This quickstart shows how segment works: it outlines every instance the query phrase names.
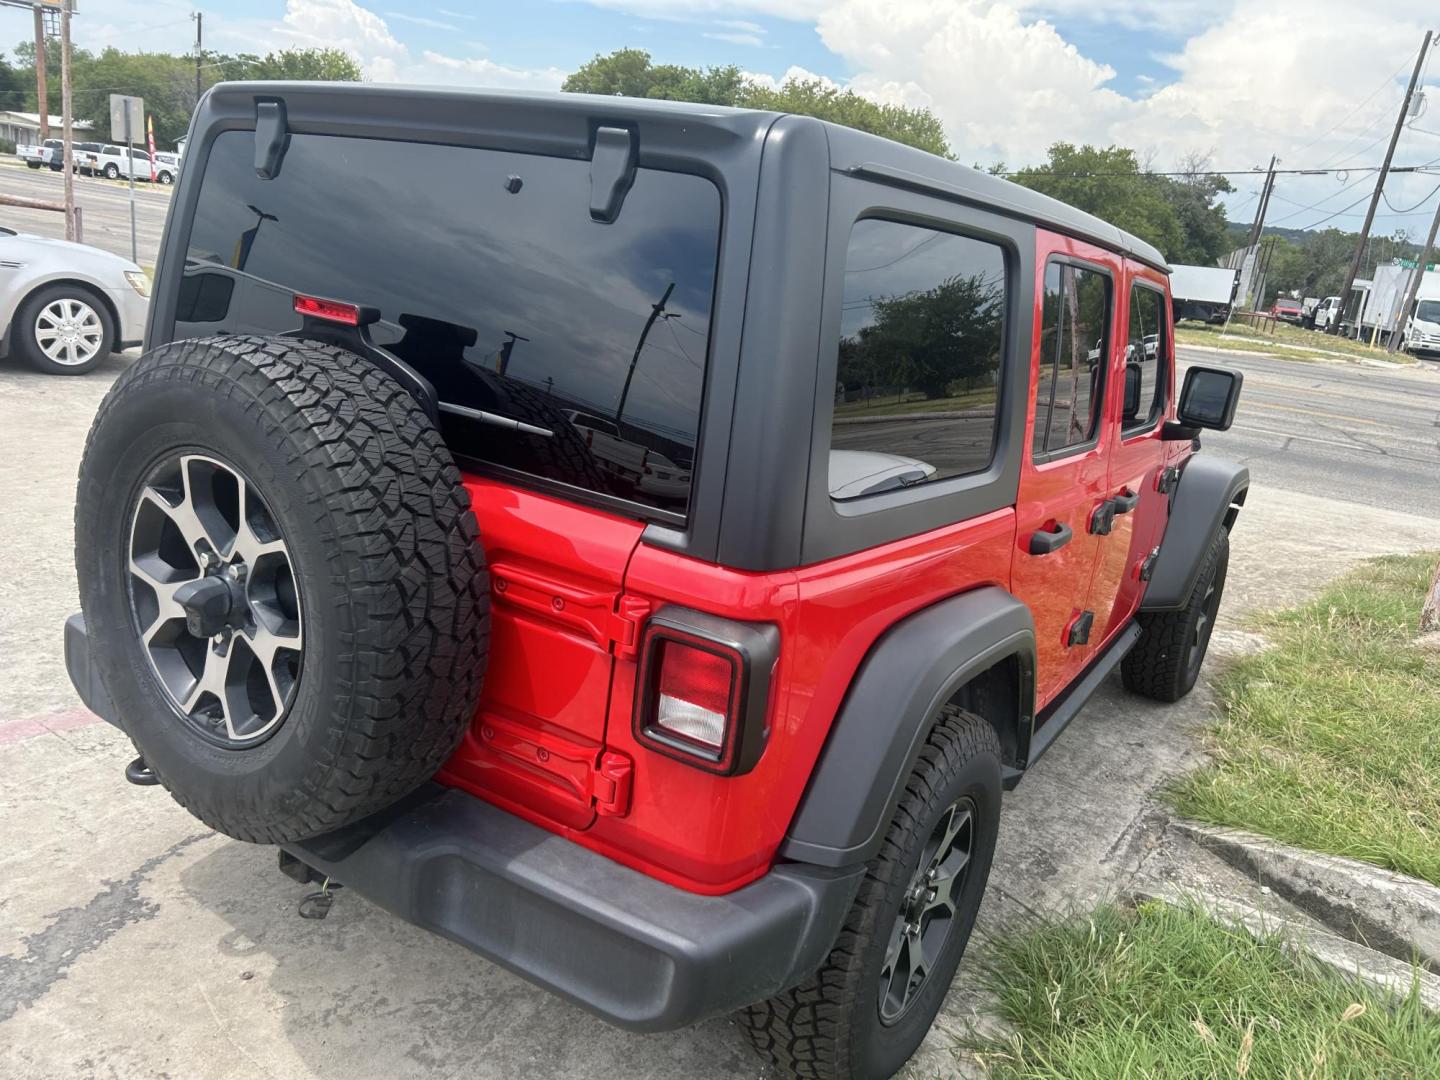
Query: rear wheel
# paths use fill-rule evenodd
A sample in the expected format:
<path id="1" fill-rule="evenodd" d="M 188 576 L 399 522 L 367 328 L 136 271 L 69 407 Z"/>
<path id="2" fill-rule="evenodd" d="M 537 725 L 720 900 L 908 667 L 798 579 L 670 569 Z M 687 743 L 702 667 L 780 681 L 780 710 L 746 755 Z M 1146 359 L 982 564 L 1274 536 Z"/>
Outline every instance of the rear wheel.
<path id="1" fill-rule="evenodd" d="M 476 708 L 488 641 L 488 585 L 475 520 L 456 467 L 429 418 L 395 381 L 346 351 L 312 342 L 239 336 L 173 343 L 150 352 L 121 376 L 97 414 L 86 448 L 76 512 L 77 566 L 93 661 L 138 752 L 178 801 L 209 826 L 241 840 L 276 843 L 302 839 L 341 827 L 404 796 L 432 775 L 457 744 Z"/>
<path id="2" fill-rule="evenodd" d="M 112 180 L 119 179 L 120 171 L 116 165 L 112 163 L 106 165 L 103 171 L 105 177 Z"/>
<path id="3" fill-rule="evenodd" d="M 836 1080 L 864 1080 L 892 1076 L 917 1049 L 934 1021 L 964 952 L 987 881 L 995 847 L 1001 800 L 1001 750 L 992 726 L 978 716 L 947 707 L 931 731 L 888 828 L 880 852 L 870 862 L 850 914 L 825 965 L 801 986 L 744 1011 L 741 1021 L 758 1052 L 787 1076 Z"/>
<path id="4" fill-rule="evenodd" d="M 1222 528 L 1212 542 L 1185 607 L 1177 611 L 1143 613 L 1136 617 L 1143 635 L 1121 663 L 1123 684 L 1132 692 L 1166 703 L 1178 701 L 1193 689 L 1208 649 L 1224 588 L 1228 566 L 1228 532 Z"/>
<path id="5" fill-rule="evenodd" d="M 162 185 L 169 185 L 173 183 L 173 177 L 170 172 L 161 170 L 157 175 L 158 182 Z"/>

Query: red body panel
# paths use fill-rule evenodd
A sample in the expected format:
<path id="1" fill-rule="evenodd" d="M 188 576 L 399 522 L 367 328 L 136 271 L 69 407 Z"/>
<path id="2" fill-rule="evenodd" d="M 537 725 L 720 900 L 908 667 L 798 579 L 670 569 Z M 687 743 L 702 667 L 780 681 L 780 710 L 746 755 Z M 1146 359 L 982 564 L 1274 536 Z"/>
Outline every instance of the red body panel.
<path id="1" fill-rule="evenodd" d="M 1095 449 L 1037 466 L 1030 458 L 1038 353 L 1033 353 L 1018 506 L 823 563 L 772 573 L 738 572 L 641 543 L 643 524 L 492 480 L 466 476 L 492 572 L 493 637 L 482 705 L 463 743 L 438 777 L 644 873 L 698 893 L 726 893 L 764 874 L 775 858 L 854 674 L 876 640 L 903 617 L 940 600 L 989 583 L 1011 590 L 1031 607 L 1037 625 L 1041 707 L 1067 685 L 1134 610 L 1143 589 L 1137 568 L 1163 528 L 1164 500 L 1153 483 L 1165 459 L 1183 453 L 1151 436 L 1120 442 L 1126 300 L 1131 274 L 1162 277 L 1099 248 L 1041 231 L 1036 272 L 1043 278 L 1045 255 L 1059 251 L 1108 268 L 1116 286 L 1101 437 Z M 751 772 L 716 776 L 644 747 L 633 736 L 638 632 L 646 616 L 668 603 L 740 621 L 773 623 L 780 631 L 780 652 L 772 684 L 766 750 Z M 1143 484 L 1141 504 L 1106 537 L 1088 530 L 1091 510 L 1114 493 Z M 1048 557 L 1028 555 L 1029 534 L 1058 520 L 1072 526 L 1073 542 Z M 1087 606 L 1096 613 L 1090 645 L 1066 648 L 1063 637 L 1073 617 Z"/>

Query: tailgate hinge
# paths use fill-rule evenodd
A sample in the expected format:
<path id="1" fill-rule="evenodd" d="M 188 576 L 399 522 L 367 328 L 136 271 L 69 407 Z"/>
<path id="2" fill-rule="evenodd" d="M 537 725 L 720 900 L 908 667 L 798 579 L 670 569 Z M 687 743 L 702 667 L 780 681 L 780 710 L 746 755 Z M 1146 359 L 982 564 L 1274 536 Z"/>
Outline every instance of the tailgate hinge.
<path id="1" fill-rule="evenodd" d="M 641 597 L 622 595 L 618 603 L 618 610 L 611 619 L 610 634 L 613 654 L 619 659 L 632 660 L 637 659 L 642 628 L 650 614 L 652 606 L 650 601 Z"/>
<path id="2" fill-rule="evenodd" d="M 605 816 L 624 816 L 629 810 L 633 771 L 633 762 L 625 754 L 613 751 L 607 751 L 601 754 L 598 766 L 592 776 L 592 788 L 596 813 Z"/>

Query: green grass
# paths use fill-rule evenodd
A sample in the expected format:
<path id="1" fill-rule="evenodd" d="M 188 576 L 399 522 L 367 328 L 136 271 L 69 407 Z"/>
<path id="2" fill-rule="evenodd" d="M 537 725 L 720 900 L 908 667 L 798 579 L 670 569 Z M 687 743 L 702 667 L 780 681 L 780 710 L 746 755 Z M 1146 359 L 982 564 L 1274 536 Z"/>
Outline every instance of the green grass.
<path id="1" fill-rule="evenodd" d="M 1420 609 L 1437 555 L 1388 556 L 1367 563 L 1304 606 L 1254 620 L 1273 647 L 1240 660 L 1217 679 L 1223 715 L 1207 734 L 1214 763 L 1178 781 L 1168 794 L 1178 812 L 1203 821 L 1261 832 L 1293 845 L 1367 861 L 1440 885 L 1440 654 L 1414 646 Z"/>
<path id="2" fill-rule="evenodd" d="M 1355 1077 L 1366 1080 L 1435 1077 L 1440 1069 L 1440 1020 L 1423 1009 L 1416 994 L 1391 998 L 1327 969 L 1277 938 L 1258 940 L 1242 928 L 1216 922 L 1198 910 L 1148 902 L 1135 911 L 1105 906 L 1086 918 L 1050 923 L 992 946 L 983 975 L 1014 1035 L 1009 1039 L 980 1039 L 966 1045 L 999 1080 L 1196 1080 L 1215 1077 L 1249 1077 L 1261 1080 Z"/>
<path id="3" fill-rule="evenodd" d="M 1325 357 L 1345 359 L 1364 358 L 1403 365 L 1414 364 L 1413 360 L 1403 353 L 1389 354 L 1382 344 L 1374 348 L 1348 338 L 1330 336 L 1282 323 L 1277 325 L 1274 333 L 1254 329 L 1242 322 L 1232 321 L 1227 334 L 1222 326 L 1190 322 L 1176 325 L 1176 343 L 1239 351 L 1259 352 L 1283 358 L 1305 360 Z"/>

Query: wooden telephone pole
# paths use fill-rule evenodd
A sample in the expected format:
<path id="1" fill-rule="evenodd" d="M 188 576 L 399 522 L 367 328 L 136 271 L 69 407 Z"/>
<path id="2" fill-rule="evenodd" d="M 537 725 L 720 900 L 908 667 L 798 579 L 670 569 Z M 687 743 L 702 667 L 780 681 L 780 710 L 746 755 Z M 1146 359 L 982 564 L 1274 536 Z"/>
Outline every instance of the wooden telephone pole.
<path id="1" fill-rule="evenodd" d="M 1404 98 L 1401 105 L 1396 121 L 1356 245 L 1356 249 L 1340 292 L 1340 307 L 1325 331 L 1330 334 L 1338 334 L 1344 311 L 1362 262 L 1369 235 L 1395 151 L 1433 36 L 1433 31 L 1427 30 Z"/>
<path id="2" fill-rule="evenodd" d="M 33 6 L 35 45 L 35 63 L 39 119 L 40 139 L 41 144 L 50 137 L 49 127 L 46 59 L 47 58 L 44 10 L 40 3 Z"/>

